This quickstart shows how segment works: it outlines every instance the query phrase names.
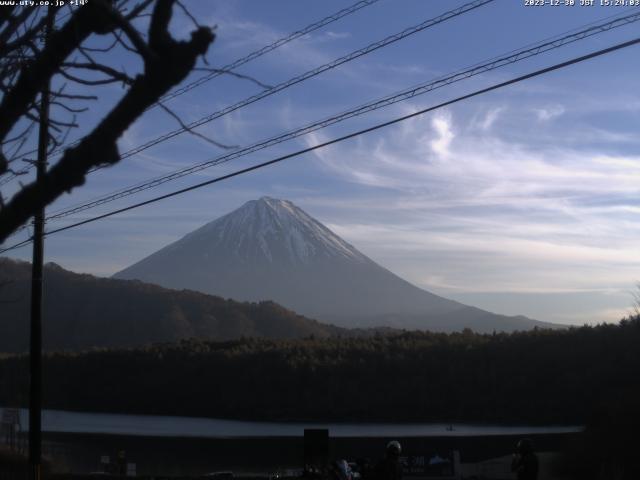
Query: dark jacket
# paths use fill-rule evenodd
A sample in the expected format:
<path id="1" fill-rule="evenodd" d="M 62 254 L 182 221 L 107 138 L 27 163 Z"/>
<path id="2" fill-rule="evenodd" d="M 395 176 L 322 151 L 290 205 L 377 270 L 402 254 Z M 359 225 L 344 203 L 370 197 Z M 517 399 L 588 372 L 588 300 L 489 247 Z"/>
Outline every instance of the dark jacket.
<path id="1" fill-rule="evenodd" d="M 402 466 L 398 459 L 387 456 L 378 463 L 375 468 L 375 480 L 402 480 Z"/>
<path id="2" fill-rule="evenodd" d="M 539 467 L 537 456 L 532 452 L 528 452 L 526 453 L 514 455 L 511 468 L 512 472 L 515 472 L 518 480 L 537 480 Z"/>

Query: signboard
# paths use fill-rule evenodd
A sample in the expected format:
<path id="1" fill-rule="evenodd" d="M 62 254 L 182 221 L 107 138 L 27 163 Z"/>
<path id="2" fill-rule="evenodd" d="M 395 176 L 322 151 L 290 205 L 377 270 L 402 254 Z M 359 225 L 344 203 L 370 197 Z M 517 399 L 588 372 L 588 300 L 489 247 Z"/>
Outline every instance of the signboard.
<path id="1" fill-rule="evenodd" d="M 10 425 L 15 425 L 20 423 L 19 409 L 15 408 L 4 408 L 2 414 L 1 418 L 0 423 Z"/>
<path id="2" fill-rule="evenodd" d="M 432 453 L 420 455 L 408 455 L 400 457 L 400 461 L 403 466 L 403 475 L 406 477 L 449 478 L 453 477 L 457 474 L 456 469 L 457 452 L 447 452 L 446 454 L 438 453 Z"/>
<path id="3" fill-rule="evenodd" d="M 20 439 L 19 432 L 21 431 L 20 414 L 20 410 L 16 408 L 4 408 L 2 411 L 2 415 L 0 418 L 0 431 L 4 436 L 4 442 L 6 442 L 12 450 L 18 448 L 19 448 Z"/>

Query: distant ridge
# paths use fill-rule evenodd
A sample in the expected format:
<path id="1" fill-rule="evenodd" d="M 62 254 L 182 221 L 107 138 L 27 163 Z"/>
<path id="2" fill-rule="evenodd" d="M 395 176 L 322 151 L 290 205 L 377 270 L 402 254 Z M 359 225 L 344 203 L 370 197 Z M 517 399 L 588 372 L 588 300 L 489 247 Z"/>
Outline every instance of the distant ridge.
<path id="1" fill-rule="evenodd" d="M 377 264 L 290 201 L 265 197 L 246 203 L 232 212 L 209 223 L 116 274 L 114 278 L 143 280 L 170 288 L 186 288 L 243 301 L 272 300 L 306 316 L 345 327 L 389 326 L 399 328 L 453 331 L 468 328 L 481 332 L 524 330 L 536 327 L 551 327 L 555 325 L 520 316 L 512 317 L 496 314 L 440 297 L 413 285 Z"/>
<path id="2" fill-rule="evenodd" d="M 43 335 L 45 350 L 80 350 L 92 347 L 126 347 L 193 338 L 215 340 L 224 340 L 248 337 L 288 339 L 314 336 L 319 338 L 345 333 L 342 329 L 305 318 L 272 302 L 254 303 L 241 303 L 192 291 L 176 291 L 145 283 L 102 278 L 70 272 L 51 262 L 45 266 Z M 22 352 L 28 350 L 29 330 L 29 300 L 31 267 L 29 263 L 0 258 L 0 352 Z"/>

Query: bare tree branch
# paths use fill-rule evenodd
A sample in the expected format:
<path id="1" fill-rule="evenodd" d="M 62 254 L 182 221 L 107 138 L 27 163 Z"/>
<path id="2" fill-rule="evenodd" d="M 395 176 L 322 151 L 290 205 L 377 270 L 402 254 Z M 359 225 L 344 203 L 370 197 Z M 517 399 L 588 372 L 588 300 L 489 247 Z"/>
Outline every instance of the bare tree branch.
<path id="1" fill-rule="evenodd" d="M 104 73 L 110 77 L 114 81 L 119 81 L 125 84 L 129 85 L 133 83 L 134 79 L 119 71 L 103 64 L 99 64 L 94 61 L 92 63 L 68 62 L 63 63 L 63 67 L 97 71 Z M 83 83 L 85 79 L 79 79 L 77 83 Z"/>
<path id="2" fill-rule="evenodd" d="M 72 100 L 98 100 L 98 97 L 94 95 L 84 95 L 76 94 L 56 93 L 52 93 L 52 97 L 57 98 L 64 98 Z"/>
<path id="3" fill-rule="evenodd" d="M 0 140 L 4 139 L 13 126 L 34 101 L 36 96 L 46 82 L 60 67 L 61 63 L 71 54 L 73 50 L 93 32 L 99 32 L 106 28 L 109 22 L 111 8 L 107 0 L 94 0 L 76 11 L 69 21 L 60 30 L 52 33 L 45 49 L 23 70 L 15 84 L 3 97 L 0 106 Z M 0 152 L 0 174 L 6 170 L 7 161 Z"/>
<path id="4" fill-rule="evenodd" d="M 24 8 L 20 14 L 14 17 L 12 16 L 7 19 L 8 25 L 0 34 L 0 47 L 4 47 L 11 37 L 17 32 L 20 27 L 28 18 L 32 13 L 36 13 L 34 9 Z"/>
<path id="5" fill-rule="evenodd" d="M 199 23 L 195 18 L 183 4 L 180 0 L 176 0 L 177 5 L 178 5 L 183 12 L 192 22 L 196 28 L 200 28 L 201 26 Z"/>
<path id="6" fill-rule="evenodd" d="M 118 38 L 114 31 L 113 36 L 114 34 L 114 39 L 111 44 L 105 47 L 90 47 L 86 46 L 82 47 L 83 50 L 87 52 L 108 52 L 112 50 L 118 42 Z"/>
<path id="7" fill-rule="evenodd" d="M 5 145 L 9 143 L 11 143 L 21 139 L 23 137 L 28 134 L 28 133 L 35 123 L 32 120 L 27 127 L 25 127 L 23 131 L 17 134 L 13 137 L 8 138 L 3 141 L 2 144 Z"/>
<path id="8" fill-rule="evenodd" d="M 11 52 L 20 48 L 32 42 L 35 37 L 42 31 L 45 25 L 46 21 L 46 16 L 43 16 L 37 25 L 31 25 L 22 36 L 18 38 L 12 42 L 3 44 L 2 44 L 0 40 L 0 56 L 4 56 Z"/>
<path id="9" fill-rule="evenodd" d="M 103 85 L 115 83 L 122 82 L 122 80 L 118 78 L 110 78 L 95 80 L 90 80 L 81 78 L 74 75 L 65 70 L 60 70 L 59 73 L 64 77 L 76 83 L 84 85 L 93 86 Z M 133 83 L 133 79 L 128 79 L 124 82 L 129 84 Z"/>
<path id="10" fill-rule="evenodd" d="M 54 105 L 62 108 L 68 112 L 73 113 L 81 113 L 85 112 L 89 110 L 88 107 L 78 108 L 74 108 L 67 105 L 61 102 L 53 100 L 49 104 Z"/>
<path id="11" fill-rule="evenodd" d="M 144 59 L 144 72 L 136 77 L 127 92 L 99 124 L 76 145 L 67 149 L 59 161 L 46 172 L 41 184 L 31 183 L 20 190 L 0 211 L 0 243 L 28 220 L 35 210 L 49 204 L 61 195 L 83 184 L 87 173 L 93 168 L 118 162 L 120 158 L 116 141 L 122 134 L 148 107 L 157 102 L 160 97 L 184 79 L 195 66 L 197 58 L 205 54 L 215 37 L 211 28 L 203 27 L 194 30 L 189 41 L 175 41 L 169 33 L 169 25 L 175 0 L 156 0 L 149 28 L 148 39 L 145 48 L 138 53 Z M 33 79 L 36 71 L 50 76 L 58 70 L 75 47 L 59 45 L 62 39 L 69 39 L 77 46 L 74 28 L 78 31 L 79 39 L 85 40 L 91 31 L 109 33 L 108 28 L 119 28 L 126 32 L 134 30 L 123 16 L 103 0 L 94 0 L 82 9 L 78 9 L 69 22 L 53 36 L 57 38 L 49 44 L 41 54 L 18 80 L 15 88 L 10 91 L 0 104 L 0 138 L 4 138 L 9 129 L 33 102 L 40 82 L 35 85 L 26 84 L 22 76 Z M 87 23 L 80 22 L 81 12 L 91 12 L 85 17 L 102 16 L 100 20 L 82 17 Z M 13 93 L 18 84 L 23 97 Z M 53 51 L 51 45 L 56 45 L 65 52 Z M 94 4 L 93 10 L 85 7 Z M 132 35 L 127 34 L 132 43 Z M 12 117 L 6 119 L 4 113 Z"/>
<path id="12" fill-rule="evenodd" d="M 6 22 L 11 18 L 13 11 L 14 6 L 12 5 L 8 5 L 4 7 L 6 8 L 0 9 L 0 26 L 1 28 L 4 24 Z"/>
<path id="13" fill-rule="evenodd" d="M 134 51 L 143 56 L 144 60 L 149 60 L 153 53 L 153 51 L 149 47 L 138 31 L 131 25 L 130 21 L 123 17 L 116 11 L 112 9 L 111 13 L 112 19 L 117 25 L 122 30 L 132 43 Z"/>
<path id="14" fill-rule="evenodd" d="M 176 120 L 182 128 L 190 134 L 197 137 L 202 139 L 207 142 L 219 148 L 225 149 L 227 150 L 231 149 L 238 148 L 238 146 L 232 146 L 223 144 L 212 139 L 196 131 L 183 122 L 181 118 L 174 112 L 160 101 L 157 101 L 158 105 L 166 112 Z"/>
<path id="15" fill-rule="evenodd" d="M 214 73 L 218 73 L 233 76 L 239 79 L 248 80 L 265 89 L 272 89 L 273 86 L 262 82 L 251 76 L 243 74 L 238 73 L 232 70 L 221 69 L 205 67 L 199 67 L 192 69 L 195 71 L 204 71 Z"/>
<path id="16" fill-rule="evenodd" d="M 35 124 L 32 124 L 27 131 L 24 137 L 21 138 L 14 151 L 10 156 L 8 162 L 10 163 L 16 160 L 20 154 L 20 152 L 26 143 L 28 139 L 29 134 Z"/>
<path id="17" fill-rule="evenodd" d="M 130 21 L 134 18 L 139 18 L 144 10 L 150 5 L 152 4 L 153 0 L 145 0 L 141 2 L 136 6 L 126 15 L 126 19 Z"/>

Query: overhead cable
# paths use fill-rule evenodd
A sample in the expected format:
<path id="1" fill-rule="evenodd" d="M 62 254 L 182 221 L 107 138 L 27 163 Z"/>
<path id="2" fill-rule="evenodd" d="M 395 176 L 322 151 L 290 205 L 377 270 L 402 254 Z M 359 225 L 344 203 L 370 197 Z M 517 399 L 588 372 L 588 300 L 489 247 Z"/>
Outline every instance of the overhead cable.
<path id="1" fill-rule="evenodd" d="M 337 67 L 408 37 L 429 28 L 442 23 L 485 5 L 496 0 L 475 0 L 459 7 L 427 20 L 417 25 L 405 29 L 397 33 L 363 47 L 328 63 L 322 65 L 242 100 L 190 123 L 185 126 L 163 134 L 145 143 L 127 151 L 120 155 L 121 159 L 126 159 L 145 150 L 168 140 L 256 102 Z M 94 171 L 102 168 L 96 167 Z"/>
<path id="2" fill-rule="evenodd" d="M 352 5 L 332 14 L 301 29 L 291 33 L 247 55 L 213 71 L 186 85 L 166 94 L 158 100 L 164 102 L 170 100 L 212 80 L 217 77 L 233 70 L 262 56 L 288 43 L 334 22 L 344 17 L 352 14 L 363 8 L 372 5 L 380 0 L 360 0 Z M 63 145 L 53 150 L 49 155 L 55 155 L 61 153 L 68 148 L 77 145 L 83 139 L 79 139 L 66 145 Z M 34 166 L 30 165 L 18 173 L 0 180 L 0 186 L 4 185 L 23 173 L 27 173 Z M 35 150 L 22 154 L 22 157 L 36 152 Z M 160 103 L 154 103 L 151 108 L 156 106 Z M 71 14 L 68 12 L 62 19 Z"/>
<path id="3" fill-rule="evenodd" d="M 520 50 L 516 50 L 506 56 L 496 57 L 485 63 L 479 63 L 467 69 L 455 72 L 368 103 L 296 129 L 270 138 L 200 163 L 117 191 L 90 201 L 51 214 L 47 217 L 47 221 L 59 219 L 77 213 L 150 189 L 185 176 L 238 158 L 275 145 L 310 133 L 329 126 L 414 97 L 471 77 L 506 66 L 603 32 L 640 20 L 640 12 L 582 30 L 570 35 L 548 41 Z"/>
<path id="4" fill-rule="evenodd" d="M 439 104 L 379 124 L 303 149 L 284 155 L 268 161 L 221 176 L 166 194 L 78 222 L 46 232 L 46 236 L 58 233 L 100 220 L 191 191 L 269 166 L 300 155 L 344 141 L 358 136 L 378 130 L 450 105 L 536 77 L 619 50 L 640 44 L 640 37 L 634 39 L 544 68 L 535 71 L 473 92 Z M 29 239 L 13 246 L 0 250 L 0 254 L 24 245 L 30 241 Z"/>

